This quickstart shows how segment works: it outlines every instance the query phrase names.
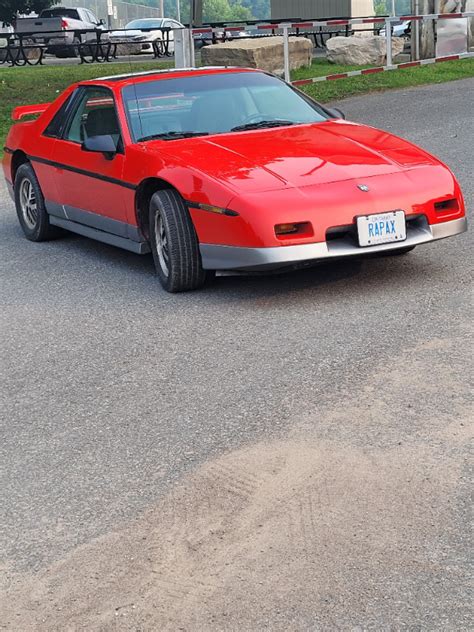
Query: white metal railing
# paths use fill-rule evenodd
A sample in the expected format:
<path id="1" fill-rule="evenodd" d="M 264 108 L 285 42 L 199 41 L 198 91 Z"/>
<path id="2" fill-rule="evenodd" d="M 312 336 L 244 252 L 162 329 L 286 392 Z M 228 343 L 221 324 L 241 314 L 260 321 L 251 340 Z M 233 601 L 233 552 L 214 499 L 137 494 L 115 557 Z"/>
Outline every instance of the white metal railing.
<path id="1" fill-rule="evenodd" d="M 338 27 L 356 25 L 385 25 L 385 31 L 387 55 L 386 67 L 394 67 L 393 63 L 392 28 L 395 23 L 411 22 L 416 26 L 423 22 L 437 20 L 450 20 L 462 18 L 474 18 L 474 12 L 464 12 L 460 13 L 416 15 L 381 17 L 344 19 L 312 20 L 298 22 L 284 21 L 277 23 L 269 23 L 247 26 L 224 27 L 226 32 L 230 33 L 245 30 L 249 35 L 260 34 L 265 31 L 282 31 L 284 42 L 283 48 L 284 58 L 284 76 L 286 81 L 290 81 L 290 48 L 289 43 L 290 31 L 324 27 Z M 192 34 L 215 33 L 222 31 L 222 27 L 217 28 L 207 27 L 194 28 Z"/>

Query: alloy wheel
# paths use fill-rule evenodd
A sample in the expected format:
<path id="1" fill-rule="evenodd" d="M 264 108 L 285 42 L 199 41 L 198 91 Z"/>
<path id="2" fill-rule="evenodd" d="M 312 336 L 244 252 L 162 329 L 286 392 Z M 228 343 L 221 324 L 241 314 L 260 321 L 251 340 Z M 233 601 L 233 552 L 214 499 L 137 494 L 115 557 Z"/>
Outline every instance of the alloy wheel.
<path id="1" fill-rule="evenodd" d="M 29 179 L 26 178 L 21 182 L 19 199 L 23 218 L 28 228 L 32 230 L 35 229 L 38 221 L 38 211 L 36 195 L 33 186 Z"/>
<path id="2" fill-rule="evenodd" d="M 163 273 L 167 278 L 169 275 L 169 256 L 168 239 L 163 219 L 161 213 L 157 212 L 155 218 L 155 229 L 156 245 L 159 262 Z"/>

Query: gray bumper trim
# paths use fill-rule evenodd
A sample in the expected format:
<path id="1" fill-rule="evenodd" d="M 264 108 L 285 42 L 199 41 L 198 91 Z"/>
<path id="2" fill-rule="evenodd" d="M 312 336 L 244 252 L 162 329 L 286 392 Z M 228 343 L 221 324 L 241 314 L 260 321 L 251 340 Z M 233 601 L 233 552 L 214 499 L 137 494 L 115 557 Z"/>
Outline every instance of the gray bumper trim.
<path id="1" fill-rule="evenodd" d="M 365 248 L 361 248 L 345 239 L 309 244 L 264 248 L 251 248 L 204 244 L 200 245 L 203 267 L 210 270 L 243 270 L 247 271 L 269 269 L 277 269 L 311 261 L 354 256 L 361 256 L 415 246 L 463 233 L 467 230 L 467 218 L 462 218 L 437 224 L 414 227 L 409 230 L 406 241 Z"/>

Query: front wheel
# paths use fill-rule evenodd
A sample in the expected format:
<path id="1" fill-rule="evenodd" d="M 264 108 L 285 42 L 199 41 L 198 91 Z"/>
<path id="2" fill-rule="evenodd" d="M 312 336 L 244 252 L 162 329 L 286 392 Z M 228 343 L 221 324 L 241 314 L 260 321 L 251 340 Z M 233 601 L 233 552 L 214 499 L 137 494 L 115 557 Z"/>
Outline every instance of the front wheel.
<path id="1" fill-rule="evenodd" d="M 203 270 L 198 241 L 192 221 L 187 208 L 181 196 L 175 190 L 163 190 L 155 193 L 150 200 L 149 222 L 150 241 L 156 270 L 163 288 L 169 292 L 180 292 L 198 289 L 204 285 L 206 281 L 214 273 Z"/>
<path id="2" fill-rule="evenodd" d="M 27 239 L 37 242 L 44 241 L 56 238 L 62 232 L 57 227 L 50 225 L 49 216 L 46 210 L 44 200 L 38 180 L 32 167 L 28 162 L 20 166 L 16 172 L 14 189 L 16 210 L 20 224 Z"/>

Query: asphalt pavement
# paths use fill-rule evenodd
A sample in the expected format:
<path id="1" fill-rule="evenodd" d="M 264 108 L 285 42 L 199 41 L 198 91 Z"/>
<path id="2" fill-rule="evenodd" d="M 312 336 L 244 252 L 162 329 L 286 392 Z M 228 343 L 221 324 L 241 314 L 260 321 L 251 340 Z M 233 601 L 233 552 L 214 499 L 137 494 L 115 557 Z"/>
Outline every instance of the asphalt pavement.
<path id="1" fill-rule="evenodd" d="M 169 296 L 158 285 L 150 257 L 141 257 L 73 235 L 54 242 L 33 244 L 23 238 L 5 188 L 0 184 L 2 440 L 0 445 L 1 493 L 0 544 L 4 589 L 2 625 L 7 629 L 86 629 L 287 630 L 352 629 L 468 630 L 472 622 L 467 587 L 469 567 L 468 441 L 472 419 L 472 233 L 422 247 L 404 257 L 340 263 L 282 275 L 250 277 L 222 276 L 202 292 Z M 400 134 L 442 158 L 459 177 L 470 212 L 474 201 L 472 108 L 474 79 L 352 98 L 336 104 L 349 118 Z M 135 565 L 130 534 L 150 535 L 154 529 L 174 535 L 158 557 L 172 560 L 134 594 L 146 571 Z M 163 612 L 156 604 L 164 590 L 158 579 L 182 566 L 180 590 L 165 592 Z M 115 601 L 93 601 L 104 578 Z M 102 566 L 81 576 L 80 586 L 94 584 L 81 593 L 77 574 L 100 558 Z M 183 510 L 189 527 L 184 537 L 179 524 Z M 178 556 L 173 548 L 180 537 L 186 544 Z M 129 534 L 116 550 L 117 532 Z M 170 501 L 180 488 L 186 496 Z M 57 599 L 58 585 L 69 586 Z M 305 510 L 315 502 L 322 511 Z M 234 535 L 225 549 L 225 533 Z M 216 509 L 215 498 L 226 498 Z M 195 593 L 201 583 L 207 593 Z"/>

